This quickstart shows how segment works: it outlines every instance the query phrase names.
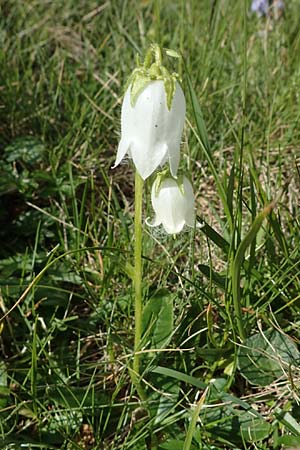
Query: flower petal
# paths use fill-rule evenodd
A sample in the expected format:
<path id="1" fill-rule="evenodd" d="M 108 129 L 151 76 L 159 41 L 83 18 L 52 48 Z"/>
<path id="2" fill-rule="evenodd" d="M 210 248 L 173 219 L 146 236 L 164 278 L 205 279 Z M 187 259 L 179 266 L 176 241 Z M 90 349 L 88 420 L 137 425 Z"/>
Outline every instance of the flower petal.
<path id="1" fill-rule="evenodd" d="M 122 138 L 118 146 L 117 154 L 115 163 L 113 167 L 111 168 L 114 168 L 119 165 L 121 161 L 129 150 L 130 150 L 130 142 Z"/>
<path id="2" fill-rule="evenodd" d="M 185 177 L 183 181 L 184 185 L 184 194 L 186 199 L 186 203 L 185 220 L 186 224 L 191 227 L 194 227 L 195 223 L 195 209 L 194 205 L 195 201 L 194 198 L 194 194 L 192 186 L 189 180 Z"/>
<path id="3" fill-rule="evenodd" d="M 157 143 L 154 147 L 146 148 L 144 152 L 141 149 L 141 145 L 135 142 L 131 146 L 131 152 L 132 158 L 137 170 L 140 175 L 144 180 L 150 176 L 162 162 L 164 158 L 167 153 L 168 148 L 166 143 L 161 142 Z"/>
<path id="4" fill-rule="evenodd" d="M 160 225 L 161 223 L 161 222 L 158 217 L 156 214 L 153 220 L 152 218 L 152 222 L 149 217 L 145 219 L 146 224 L 151 227 L 155 227 Z"/>
<path id="5" fill-rule="evenodd" d="M 152 187 L 152 204 L 157 216 L 168 234 L 175 234 L 181 231 L 185 223 L 184 211 L 185 205 L 185 201 L 184 197 L 180 191 L 176 181 L 174 179 L 168 178 L 163 181 L 157 196 L 155 194 L 155 186 Z"/>
<path id="6" fill-rule="evenodd" d="M 169 150 L 169 159 L 170 171 L 173 177 L 176 178 L 177 178 L 177 173 L 179 165 L 180 159 L 180 149 L 178 146 L 178 148 L 173 150 L 173 152 L 170 152 Z"/>
<path id="7" fill-rule="evenodd" d="M 181 232 L 185 224 L 185 222 L 183 221 L 179 223 L 175 223 L 175 221 L 173 224 L 167 223 L 163 223 L 163 226 L 165 230 L 168 234 L 176 234 Z"/>
<path id="8" fill-rule="evenodd" d="M 195 222 L 194 199 L 193 187 L 187 177 L 183 177 L 182 183 L 170 177 L 163 179 L 161 182 L 159 178 L 159 188 L 156 181 L 152 186 L 151 197 L 152 205 L 156 215 L 152 226 L 162 224 L 166 232 L 170 234 L 175 234 L 181 232 L 185 225 L 192 227 L 194 227 Z"/>

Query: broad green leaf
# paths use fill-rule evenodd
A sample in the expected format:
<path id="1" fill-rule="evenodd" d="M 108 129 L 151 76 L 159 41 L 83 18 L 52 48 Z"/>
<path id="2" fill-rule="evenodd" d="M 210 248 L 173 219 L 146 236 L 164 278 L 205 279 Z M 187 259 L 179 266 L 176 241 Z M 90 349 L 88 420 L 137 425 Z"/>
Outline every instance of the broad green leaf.
<path id="1" fill-rule="evenodd" d="M 275 416 L 279 422 L 285 426 L 288 430 L 294 434 L 299 438 L 300 436 L 300 425 L 297 421 L 289 412 L 282 410 L 279 409 L 275 411 Z"/>
<path id="2" fill-rule="evenodd" d="M 31 419 L 36 419 L 36 414 L 29 407 L 23 406 L 25 407 L 21 407 L 18 411 L 18 415 L 19 414 L 24 417 Z"/>
<path id="3" fill-rule="evenodd" d="M 145 336 L 146 340 L 151 342 L 151 348 L 156 349 L 164 348 L 168 343 L 171 337 L 173 330 L 173 296 L 166 291 L 158 294 L 150 298 L 144 308 L 143 313 L 142 325 L 143 329 L 143 335 Z"/>
<path id="4" fill-rule="evenodd" d="M 287 435 L 279 437 L 277 441 L 278 445 L 286 447 L 292 448 L 295 450 L 299 449 L 300 447 L 300 437 L 298 436 Z"/>
<path id="5" fill-rule="evenodd" d="M 254 416 L 260 419 L 264 418 L 254 409 L 253 409 L 249 403 L 236 397 L 235 396 L 223 391 L 218 391 L 220 386 L 224 385 L 222 379 L 217 379 L 213 384 L 213 388 L 209 390 L 213 397 L 214 400 L 219 399 L 226 403 L 234 405 L 241 408 L 246 411 L 248 411 Z M 158 366 L 154 368 L 153 367 L 152 372 L 164 375 L 168 377 L 174 378 L 183 382 L 191 385 L 203 390 L 207 387 L 208 384 L 197 378 L 167 367 Z"/>
<path id="6" fill-rule="evenodd" d="M 48 398 L 52 401 L 57 405 L 71 410 L 79 408 L 90 405 L 99 406 L 109 404 L 109 400 L 105 393 L 101 392 L 97 392 L 91 391 L 87 392 L 84 388 L 61 386 L 56 387 L 58 388 L 50 388 L 48 394 Z"/>
<path id="7" fill-rule="evenodd" d="M 292 364 L 298 367 L 300 355 L 295 344 L 289 337 L 275 330 L 269 330 L 263 333 L 258 333 L 245 340 L 243 344 L 239 349 L 238 354 L 238 366 L 241 373 L 251 384 L 262 386 L 266 386 L 270 384 L 278 378 L 287 378 L 289 371 L 289 366 Z"/>
<path id="8" fill-rule="evenodd" d="M 229 359 L 232 355 L 232 348 L 228 347 L 218 348 L 209 347 L 207 348 L 197 348 L 197 355 L 201 356 L 204 360 L 209 362 L 212 363 L 223 358 Z"/>
<path id="9" fill-rule="evenodd" d="M 9 162 L 21 161 L 27 164 L 32 165 L 42 161 L 45 151 L 44 144 L 35 138 L 31 136 L 26 136 L 17 138 L 9 145 L 5 148 L 4 153 L 4 159 Z"/>
<path id="10" fill-rule="evenodd" d="M 270 215 L 269 221 L 272 228 L 275 236 L 283 252 L 287 258 L 289 257 L 288 246 L 284 232 L 281 226 L 279 221 L 273 211 Z M 262 198 L 263 202 L 267 203 L 267 195 L 262 185 L 258 175 L 259 171 L 255 166 L 254 160 L 251 154 L 250 163 L 250 170 L 252 178 L 256 186 L 257 191 L 258 191 L 261 198 Z"/>
<path id="11" fill-rule="evenodd" d="M 252 415 L 248 413 L 239 416 L 240 424 L 240 432 L 242 439 L 246 441 L 251 443 L 260 441 L 268 437 L 271 431 L 271 424 L 265 421 L 266 420 L 261 420 L 256 417 L 251 416 Z"/>
<path id="12" fill-rule="evenodd" d="M 5 362 L 0 360 L 0 386 L 7 386 L 7 374 Z"/>
<path id="13" fill-rule="evenodd" d="M 224 404 L 219 406 L 217 405 L 213 408 L 202 409 L 200 413 L 200 418 L 202 423 L 206 430 L 213 434 L 215 438 L 224 439 L 229 442 L 233 442 L 239 444 L 244 441 L 251 442 L 251 443 L 260 441 L 268 437 L 271 431 L 271 426 L 261 415 L 259 419 L 250 412 L 235 408 L 231 405 Z"/>
<path id="14" fill-rule="evenodd" d="M 152 373 L 151 378 L 151 384 L 156 388 L 153 393 L 149 399 L 149 403 L 151 412 L 151 416 L 154 417 L 154 423 L 160 425 L 164 424 L 164 419 L 167 419 L 169 415 L 175 407 L 177 403 L 180 390 L 180 383 L 173 378 L 169 378 L 161 375 Z"/>

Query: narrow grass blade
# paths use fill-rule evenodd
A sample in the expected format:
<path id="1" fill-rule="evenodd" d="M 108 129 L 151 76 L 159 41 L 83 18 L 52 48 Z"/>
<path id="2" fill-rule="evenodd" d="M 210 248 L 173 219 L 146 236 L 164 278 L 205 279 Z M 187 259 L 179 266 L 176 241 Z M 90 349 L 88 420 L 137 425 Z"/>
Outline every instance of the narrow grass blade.
<path id="1" fill-rule="evenodd" d="M 209 386 L 207 386 L 200 399 L 197 403 L 192 414 L 191 420 L 189 425 L 188 430 L 185 441 L 184 442 L 183 450 L 190 450 L 192 442 L 192 440 L 195 430 L 198 418 L 202 407 L 205 401 L 206 396 L 209 388 Z"/>
<path id="2" fill-rule="evenodd" d="M 202 226 L 201 226 L 200 230 L 212 241 L 226 254 L 228 254 L 230 246 L 229 242 L 222 237 L 218 232 L 211 227 L 208 223 L 201 219 L 200 221 Z"/>
<path id="3" fill-rule="evenodd" d="M 200 389 L 204 389 L 208 386 L 205 383 L 194 377 L 183 373 L 176 370 L 160 366 L 156 366 L 152 371 L 152 372 L 167 376 L 192 385 L 197 387 Z"/>
<path id="4" fill-rule="evenodd" d="M 209 143 L 208 136 L 205 124 L 203 117 L 202 111 L 192 84 L 192 83 L 189 75 L 187 71 L 187 78 L 189 91 L 192 103 L 193 110 L 197 128 L 202 146 L 202 147 L 205 152 L 209 157 L 210 161 L 212 157 Z M 184 68 L 187 70 L 187 67 Z"/>
<path id="5" fill-rule="evenodd" d="M 269 220 L 275 236 L 280 247 L 287 258 L 289 257 L 288 246 L 286 239 L 282 231 L 279 223 L 277 218 L 276 218 L 275 214 L 271 214 Z M 251 160 L 250 171 L 252 177 L 255 184 L 257 190 L 262 199 L 265 204 L 267 201 L 267 195 L 264 190 L 258 176 L 258 173 L 255 167 L 254 162 L 255 161 Z"/>
<path id="6" fill-rule="evenodd" d="M 250 229 L 244 238 L 240 243 L 233 261 L 231 273 L 232 277 L 232 290 L 233 300 L 234 306 L 235 316 L 237 323 L 240 336 L 242 341 L 246 338 L 246 334 L 244 328 L 242 314 L 241 302 L 240 283 L 240 278 L 241 268 L 243 264 L 245 253 L 249 245 L 251 244 L 259 230 L 265 218 L 269 215 L 272 210 L 274 206 L 274 201 L 264 208 L 262 212 L 258 214 L 252 225 Z"/>
<path id="7" fill-rule="evenodd" d="M 233 224 L 232 217 L 230 210 L 227 203 L 227 196 L 223 185 L 218 175 L 217 170 L 214 164 L 213 158 L 210 150 L 207 133 L 203 118 L 202 111 L 195 92 L 190 78 L 188 72 L 186 65 L 185 64 L 185 69 L 186 73 L 191 102 L 195 119 L 197 128 L 197 132 L 195 135 L 201 146 L 204 154 L 214 178 L 217 188 L 219 196 L 220 195 L 225 213 L 229 224 L 231 229 Z"/>
<path id="8" fill-rule="evenodd" d="M 203 264 L 199 264 L 201 265 L 198 265 L 198 269 L 209 279 L 211 279 L 213 283 L 223 290 L 227 289 L 226 288 L 226 277 L 221 275 L 214 271 L 208 266 Z"/>
<path id="9" fill-rule="evenodd" d="M 33 327 L 32 347 L 31 368 L 30 374 L 31 388 L 31 393 L 33 404 L 33 409 L 36 416 L 37 414 L 37 324 L 38 318 L 36 317 Z"/>

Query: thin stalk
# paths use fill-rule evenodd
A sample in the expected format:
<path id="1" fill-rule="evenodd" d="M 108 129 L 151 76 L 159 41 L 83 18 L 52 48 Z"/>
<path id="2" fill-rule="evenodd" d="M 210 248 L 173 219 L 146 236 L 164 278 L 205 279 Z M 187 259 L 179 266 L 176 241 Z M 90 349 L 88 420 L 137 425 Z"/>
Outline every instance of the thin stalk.
<path id="1" fill-rule="evenodd" d="M 135 177 L 135 201 L 134 234 L 134 278 L 133 278 L 135 297 L 135 329 L 134 352 L 133 371 L 138 379 L 139 378 L 140 370 L 140 357 L 139 352 L 141 344 L 142 326 L 142 207 L 143 185 L 143 180 L 136 170 Z"/>
<path id="2" fill-rule="evenodd" d="M 155 30 L 156 41 L 160 46 L 161 44 L 161 25 L 160 21 L 161 11 L 161 4 L 160 0 L 155 0 L 154 5 L 155 25 L 156 23 Z"/>
<path id="3" fill-rule="evenodd" d="M 31 393 L 33 405 L 33 409 L 36 416 L 37 416 L 37 326 L 38 318 L 36 317 L 33 330 L 32 345 L 31 371 L 30 373 L 31 385 Z"/>
<path id="4" fill-rule="evenodd" d="M 192 413 L 191 421 L 190 422 L 186 436 L 183 447 L 183 450 L 190 450 L 192 443 L 193 436 L 195 431 L 200 412 L 203 405 L 205 401 L 209 386 L 207 386 L 200 399 L 197 403 Z"/>

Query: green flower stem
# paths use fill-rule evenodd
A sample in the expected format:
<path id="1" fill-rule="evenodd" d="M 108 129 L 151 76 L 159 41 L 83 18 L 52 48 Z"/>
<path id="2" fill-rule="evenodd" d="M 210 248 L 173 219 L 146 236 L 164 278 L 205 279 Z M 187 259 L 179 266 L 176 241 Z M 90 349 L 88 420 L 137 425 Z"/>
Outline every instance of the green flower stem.
<path id="1" fill-rule="evenodd" d="M 140 373 L 140 356 L 138 353 L 141 349 L 142 323 L 142 208 L 143 186 L 143 180 L 136 170 L 135 177 L 135 207 L 134 230 L 135 233 L 134 238 L 134 277 L 133 279 L 135 295 L 135 329 L 134 352 L 133 371 L 135 376 L 138 380 Z"/>

